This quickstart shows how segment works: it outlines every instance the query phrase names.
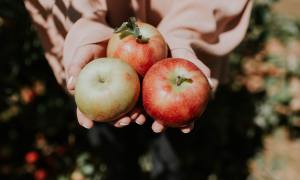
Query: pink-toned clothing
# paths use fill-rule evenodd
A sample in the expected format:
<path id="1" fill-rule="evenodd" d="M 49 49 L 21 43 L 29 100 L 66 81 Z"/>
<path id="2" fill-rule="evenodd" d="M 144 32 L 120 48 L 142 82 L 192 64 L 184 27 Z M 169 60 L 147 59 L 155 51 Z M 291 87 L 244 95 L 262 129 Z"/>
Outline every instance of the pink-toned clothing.
<path id="1" fill-rule="evenodd" d="M 142 21 L 147 22 L 157 27 L 164 37 L 168 44 L 172 52 L 178 50 L 183 50 L 189 53 L 197 54 L 195 55 L 210 68 L 212 79 L 224 81 L 226 76 L 227 64 L 225 56 L 235 48 L 242 40 L 248 27 L 252 4 L 252 0 L 25 0 L 25 4 L 35 24 L 43 44 L 45 51 L 45 55 L 51 66 L 59 83 L 62 84 L 64 80 L 64 69 L 63 63 L 67 61 L 71 61 L 77 49 L 84 45 L 106 41 L 111 37 L 114 28 L 118 26 L 129 17 L 133 16 Z"/>

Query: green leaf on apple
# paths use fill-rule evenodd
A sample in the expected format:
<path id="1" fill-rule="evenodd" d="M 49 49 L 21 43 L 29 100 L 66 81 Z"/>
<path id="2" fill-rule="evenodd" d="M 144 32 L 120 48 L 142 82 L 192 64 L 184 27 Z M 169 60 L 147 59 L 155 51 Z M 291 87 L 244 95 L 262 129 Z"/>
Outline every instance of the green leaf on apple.
<path id="1" fill-rule="evenodd" d="M 130 17 L 128 21 L 123 23 L 122 24 L 121 26 L 115 29 L 115 33 L 120 33 L 120 38 L 122 39 L 126 37 L 131 35 L 135 37 L 138 43 L 148 43 L 149 39 L 150 38 L 145 37 L 141 34 L 140 30 L 136 22 L 136 18 L 134 17 Z"/>

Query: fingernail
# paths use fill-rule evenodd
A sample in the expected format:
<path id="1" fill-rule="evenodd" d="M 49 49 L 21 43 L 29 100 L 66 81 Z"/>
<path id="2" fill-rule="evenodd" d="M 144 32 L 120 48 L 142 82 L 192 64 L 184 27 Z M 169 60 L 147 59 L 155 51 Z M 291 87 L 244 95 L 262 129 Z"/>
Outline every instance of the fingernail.
<path id="1" fill-rule="evenodd" d="M 208 78 L 208 82 L 211 87 L 215 86 L 214 85 L 213 80 L 210 78 Z"/>
<path id="2" fill-rule="evenodd" d="M 136 124 L 140 125 L 144 125 L 142 124 L 144 123 L 138 120 L 134 121 L 136 122 Z"/>
<path id="3" fill-rule="evenodd" d="M 135 112 L 137 113 L 135 113 L 131 115 L 131 119 L 133 119 L 133 120 L 137 118 L 139 114 L 140 113 Z"/>
<path id="4" fill-rule="evenodd" d="M 152 130 L 156 133 L 161 133 L 163 129 L 162 127 L 157 127 Z"/>
<path id="5" fill-rule="evenodd" d="M 186 134 L 191 132 L 191 129 L 187 128 L 189 129 L 182 129 L 182 132 Z"/>
<path id="6" fill-rule="evenodd" d="M 130 124 L 127 122 L 120 122 L 119 125 L 122 126 L 126 126 Z"/>
<path id="7" fill-rule="evenodd" d="M 90 129 L 90 126 L 86 123 L 82 123 L 82 126 L 87 129 Z"/>
<path id="8" fill-rule="evenodd" d="M 74 77 L 72 76 L 68 79 L 67 84 L 67 86 L 71 86 L 69 85 L 73 84 L 74 80 Z"/>
<path id="9" fill-rule="evenodd" d="M 137 123 L 135 124 L 142 125 L 143 125 L 145 121 L 145 118 L 141 113 L 137 118 L 135 122 Z"/>

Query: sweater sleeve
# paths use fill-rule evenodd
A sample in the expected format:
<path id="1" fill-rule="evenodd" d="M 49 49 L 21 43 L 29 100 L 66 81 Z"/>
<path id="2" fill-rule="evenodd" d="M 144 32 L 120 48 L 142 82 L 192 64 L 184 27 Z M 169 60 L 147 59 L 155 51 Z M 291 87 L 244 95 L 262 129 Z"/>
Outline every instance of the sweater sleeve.
<path id="1" fill-rule="evenodd" d="M 252 3 L 250 0 L 222 0 L 224 1 L 214 0 L 210 1 L 204 0 L 187 0 L 183 1 L 174 1 L 173 6 L 168 13 L 163 19 L 159 25 L 159 29 L 164 35 L 171 49 L 176 48 L 185 48 L 192 49 L 193 46 L 200 48 L 208 53 L 220 56 L 226 55 L 236 47 L 242 40 L 246 32 L 248 26 Z"/>
<path id="2" fill-rule="evenodd" d="M 203 62 L 211 69 L 217 67 L 219 62 L 216 61 L 230 52 L 241 42 L 245 35 L 249 22 L 252 4 L 252 0 L 225 0 L 221 1 L 217 0 L 213 0 L 209 1 L 205 0 L 187 0 L 183 1 L 173 1 L 171 8 L 161 21 L 158 27 L 162 33 L 168 44 L 173 56 L 177 50 L 185 50 L 189 54 L 193 53 L 199 59 Z"/>
<path id="3" fill-rule="evenodd" d="M 64 72 L 65 74 L 64 65 L 66 63 L 70 63 L 77 49 L 78 48 L 87 44 L 98 43 L 108 40 L 111 36 L 114 30 L 108 26 L 105 20 L 107 11 L 106 0 L 89 1 L 75 0 L 70 1 L 66 0 L 54 1 L 56 0 L 25 0 L 24 4 L 30 15 L 33 23 L 38 33 L 45 51 L 45 56 L 53 71 L 59 84 L 64 84 Z"/>
<path id="4" fill-rule="evenodd" d="M 64 73 L 62 65 L 61 66 L 62 53 L 64 38 L 61 34 L 58 33 L 53 23 L 53 17 L 52 10 L 55 4 L 54 0 L 25 0 L 24 3 L 27 10 L 32 20 L 34 26 L 37 32 L 42 44 L 45 53 L 44 53 L 47 60 L 53 71 L 58 83 L 63 84 L 64 77 Z"/>
<path id="5" fill-rule="evenodd" d="M 71 8 L 77 10 L 75 11 L 82 12 L 81 17 L 72 24 L 66 36 L 64 45 L 63 54 L 63 63 L 70 63 L 77 49 L 80 47 L 88 44 L 99 43 L 109 40 L 113 33 L 113 29 L 107 25 L 106 21 L 107 9 L 106 2 L 103 0 L 97 1 L 93 1 L 93 3 L 85 3 L 81 0 L 73 0 L 70 6 Z M 70 14 L 66 17 L 72 17 L 72 15 Z M 72 13 L 72 11 L 68 12 Z"/>

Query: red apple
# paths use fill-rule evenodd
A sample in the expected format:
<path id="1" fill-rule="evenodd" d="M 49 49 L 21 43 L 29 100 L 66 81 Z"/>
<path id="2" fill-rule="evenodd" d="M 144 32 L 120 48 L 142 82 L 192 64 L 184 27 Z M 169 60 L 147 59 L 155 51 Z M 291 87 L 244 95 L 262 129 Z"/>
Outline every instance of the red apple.
<path id="1" fill-rule="evenodd" d="M 34 173 L 35 180 L 45 180 L 47 177 L 47 172 L 43 169 L 37 169 Z"/>
<path id="2" fill-rule="evenodd" d="M 36 162 L 38 162 L 36 161 L 40 158 L 39 157 L 38 153 L 34 151 L 32 151 L 28 152 L 25 156 L 25 159 L 27 163 L 32 164 Z"/>
<path id="3" fill-rule="evenodd" d="M 77 105 L 81 112 L 91 119 L 100 122 L 109 122 L 117 119 L 131 110 L 135 105 L 138 99 L 140 90 L 140 84 L 138 75 L 134 69 L 128 64 L 120 59 L 110 58 L 99 58 L 101 59 L 94 60 L 85 66 L 81 71 L 76 82 L 75 89 L 75 100 Z"/>
<path id="4" fill-rule="evenodd" d="M 107 56 L 110 57 L 119 58 L 125 61 L 134 67 L 137 72 L 142 76 L 144 76 L 148 69 L 156 62 L 167 57 L 168 50 L 167 45 L 159 31 L 154 27 L 146 23 L 138 22 L 136 23 L 134 18 L 130 18 L 128 22 L 123 23 L 122 26 L 117 29 L 115 33 L 109 41 L 107 49 Z"/>
<path id="5" fill-rule="evenodd" d="M 153 118 L 170 127 L 182 127 L 201 115 L 205 109 L 210 96 L 210 87 L 206 78 L 198 67 L 197 67 L 192 63 L 186 60 L 177 58 L 170 58 L 159 61 L 149 69 L 144 78 L 142 86 L 142 95 L 144 110 Z"/>

